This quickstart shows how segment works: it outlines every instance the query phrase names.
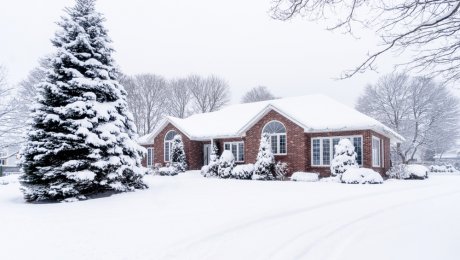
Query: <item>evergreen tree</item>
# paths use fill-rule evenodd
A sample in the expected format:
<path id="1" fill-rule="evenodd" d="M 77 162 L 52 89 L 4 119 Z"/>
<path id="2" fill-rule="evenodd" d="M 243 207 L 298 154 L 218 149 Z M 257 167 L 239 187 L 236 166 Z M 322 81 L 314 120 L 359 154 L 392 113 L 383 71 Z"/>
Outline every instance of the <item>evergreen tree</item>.
<path id="1" fill-rule="evenodd" d="M 350 168 L 357 168 L 359 167 L 356 160 L 357 156 L 356 151 L 355 153 L 355 148 L 349 139 L 341 139 L 337 145 L 335 145 L 335 151 L 334 158 L 331 163 L 331 174 L 334 176 L 340 175 Z"/>
<path id="2" fill-rule="evenodd" d="M 63 17 L 59 24 L 60 28 L 52 41 L 57 50 L 51 61 L 51 66 L 44 81 L 37 85 L 38 95 L 38 102 L 33 111 L 33 121 L 28 132 L 27 142 L 22 152 L 23 157 L 22 168 L 24 174 L 21 178 L 22 190 L 27 201 L 84 199 L 88 195 L 104 192 L 122 192 L 147 188 L 142 179 L 146 169 L 141 166 L 141 159 L 145 151 L 134 141 L 136 137 L 132 114 L 128 110 L 125 88 L 117 81 L 118 73 L 112 55 L 111 42 L 103 25 L 104 17 L 95 10 L 95 0 L 76 0 L 76 6 L 66 9 L 67 17 Z"/>
<path id="3" fill-rule="evenodd" d="M 232 171 L 235 165 L 235 160 L 234 156 L 232 152 L 228 150 L 225 150 L 222 154 L 219 160 L 218 171 L 218 176 L 221 178 L 228 178 L 232 177 Z"/>
<path id="4" fill-rule="evenodd" d="M 267 133 L 263 133 L 260 141 L 260 145 L 258 153 L 256 162 L 254 166 L 255 167 L 254 176 L 255 179 L 264 180 L 271 180 L 275 179 L 275 161 L 274 156 L 271 149 L 270 138 Z"/>
<path id="5" fill-rule="evenodd" d="M 173 140 L 172 145 L 172 152 L 171 157 L 172 155 L 171 163 L 172 161 L 172 165 L 176 170 L 178 172 L 185 172 L 187 168 L 186 157 L 184 149 L 184 146 L 181 135 L 176 135 Z"/>

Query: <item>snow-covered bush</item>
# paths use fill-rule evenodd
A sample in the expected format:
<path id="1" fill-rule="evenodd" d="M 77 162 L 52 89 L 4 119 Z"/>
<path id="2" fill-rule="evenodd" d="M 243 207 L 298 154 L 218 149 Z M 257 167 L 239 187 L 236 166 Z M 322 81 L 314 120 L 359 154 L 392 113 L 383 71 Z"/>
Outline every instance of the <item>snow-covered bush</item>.
<path id="1" fill-rule="evenodd" d="M 291 176 L 291 180 L 294 181 L 314 182 L 318 181 L 319 179 L 319 175 L 318 173 L 304 172 L 296 172 Z"/>
<path id="2" fill-rule="evenodd" d="M 429 166 L 429 168 L 430 172 L 437 173 L 453 173 L 458 171 L 450 164 L 446 164 L 444 165 L 433 165 Z"/>
<path id="3" fill-rule="evenodd" d="M 258 152 L 257 159 L 255 165 L 255 169 L 253 179 L 260 180 L 271 180 L 275 179 L 275 161 L 274 156 L 271 149 L 270 139 L 268 134 L 264 133 L 261 137 L 259 150 Z"/>
<path id="4" fill-rule="evenodd" d="M 172 142 L 171 161 L 171 165 L 176 168 L 177 173 L 178 172 L 185 172 L 187 168 L 186 157 L 184 149 L 184 146 L 181 135 L 175 135 Z"/>
<path id="5" fill-rule="evenodd" d="M 387 173 L 388 178 L 401 179 L 424 179 L 428 178 L 428 174 L 429 170 L 428 168 L 422 165 L 411 165 L 399 164 L 401 165 L 396 165 L 390 168 L 390 169 Z"/>
<path id="6" fill-rule="evenodd" d="M 43 200 L 68 201 L 85 198 L 89 195 L 106 192 L 123 192 L 147 188 L 142 179 L 147 170 L 140 163 L 146 150 L 135 142 L 137 135 L 133 117 L 129 110 L 125 88 L 118 82 L 119 72 L 112 56 L 114 50 L 103 23 L 104 17 L 95 10 L 95 0 L 77 0 L 74 7 L 66 9 L 67 14 L 58 24 L 60 28 L 52 41 L 55 51 L 50 60 L 50 67 L 44 80 L 36 85 L 38 101 L 32 112 L 30 126 L 22 153 L 21 167 L 24 174 L 20 177 L 25 200 L 30 202 Z"/>
<path id="7" fill-rule="evenodd" d="M 231 177 L 237 179 L 251 179 L 253 175 L 254 171 L 254 165 L 252 164 L 245 164 L 241 165 L 237 165 L 236 167 L 234 167 L 231 173 Z"/>
<path id="8" fill-rule="evenodd" d="M 353 184 L 379 184 L 383 183 L 383 179 L 382 176 L 378 173 L 371 169 L 365 168 L 350 168 L 344 172 L 341 177 L 341 181 L 344 183 Z"/>
<path id="9" fill-rule="evenodd" d="M 158 174 L 161 176 L 173 176 L 178 175 L 179 172 L 178 172 L 176 167 L 172 166 L 165 166 L 167 167 L 162 167 L 158 169 Z"/>
<path id="10" fill-rule="evenodd" d="M 351 168 L 357 168 L 359 167 L 356 160 L 357 156 L 356 151 L 355 153 L 355 148 L 349 139 L 341 139 L 337 145 L 335 145 L 335 151 L 334 158 L 331 162 L 331 175 L 334 176 L 341 175 L 346 171 Z"/>
<path id="11" fill-rule="evenodd" d="M 424 179 L 428 178 L 428 174 L 429 170 L 428 168 L 422 165 L 418 165 L 414 164 L 412 165 L 407 165 L 405 170 L 410 179 Z"/>
<path id="12" fill-rule="evenodd" d="M 205 177 L 217 177 L 218 175 L 219 162 L 218 149 L 216 145 L 214 144 L 211 151 L 210 160 L 208 164 L 208 165 L 203 166 L 201 170 L 201 174 Z"/>
<path id="13" fill-rule="evenodd" d="M 288 164 L 287 163 L 278 161 L 275 166 L 275 178 L 278 180 L 282 180 L 286 179 L 287 176 L 289 172 Z"/>
<path id="14" fill-rule="evenodd" d="M 221 178 L 228 178 L 232 177 L 232 171 L 234 167 L 235 163 L 234 164 L 235 160 L 234 156 L 231 151 L 225 150 L 222 154 L 219 160 L 218 171 L 218 176 Z"/>

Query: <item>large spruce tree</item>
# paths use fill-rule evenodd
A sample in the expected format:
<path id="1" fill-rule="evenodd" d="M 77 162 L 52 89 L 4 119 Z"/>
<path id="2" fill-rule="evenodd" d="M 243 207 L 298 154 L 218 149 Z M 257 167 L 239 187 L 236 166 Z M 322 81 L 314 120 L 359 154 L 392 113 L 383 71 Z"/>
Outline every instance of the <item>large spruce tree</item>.
<path id="1" fill-rule="evenodd" d="M 145 188 L 142 178 L 146 170 L 141 166 L 141 158 L 145 150 L 135 143 L 136 131 L 132 116 L 128 109 L 125 89 L 117 80 L 118 72 L 112 57 L 113 50 L 110 44 L 111 42 L 103 25 L 104 17 L 95 10 L 95 0 L 76 0 L 76 6 L 66 9 L 67 16 L 57 24 L 61 27 L 52 41 L 57 50 L 51 61 L 51 67 L 44 82 L 37 85 L 38 92 L 37 103 L 33 111 L 33 120 L 23 152 L 22 169 L 24 174 L 21 178 L 25 199 L 29 201 L 83 199 L 88 196 L 103 192 L 122 192 Z"/>

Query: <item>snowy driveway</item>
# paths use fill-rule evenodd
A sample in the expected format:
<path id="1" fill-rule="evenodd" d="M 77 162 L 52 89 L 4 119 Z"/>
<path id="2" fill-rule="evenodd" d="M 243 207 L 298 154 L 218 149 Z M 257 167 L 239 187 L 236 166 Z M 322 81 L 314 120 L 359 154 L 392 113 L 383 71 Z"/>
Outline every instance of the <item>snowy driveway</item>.
<path id="1" fill-rule="evenodd" d="M 381 185 L 349 185 L 334 183 L 269 182 L 205 179 L 192 173 L 175 177 L 146 177 L 151 187 L 149 190 L 75 203 L 48 204 L 34 205 L 23 203 L 17 182 L 0 186 L 0 259 L 236 259 L 418 259 L 460 259 L 460 176 L 434 176 L 424 181 L 388 181 Z"/>

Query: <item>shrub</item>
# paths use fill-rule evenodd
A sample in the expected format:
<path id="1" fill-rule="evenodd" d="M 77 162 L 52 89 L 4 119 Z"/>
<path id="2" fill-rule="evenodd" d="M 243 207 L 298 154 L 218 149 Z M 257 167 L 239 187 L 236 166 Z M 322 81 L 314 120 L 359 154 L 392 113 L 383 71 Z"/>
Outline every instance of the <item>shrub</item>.
<path id="1" fill-rule="evenodd" d="M 336 176 L 343 174 L 346 171 L 351 168 L 358 168 L 358 163 L 357 165 L 356 159 L 357 155 L 355 151 L 355 148 L 349 139 L 341 139 L 337 145 L 335 145 L 335 151 L 334 158 L 331 162 L 331 175 Z"/>
<path id="2" fill-rule="evenodd" d="M 212 149 L 210 157 L 210 161 L 208 165 L 203 166 L 201 170 L 201 174 L 205 177 L 217 177 L 218 175 L 219 161 L 218 150 L 216 145 L 214 144 Z"/>
<path id="3" fill-rule="evenodd" d="M 254 173 L 254 165 L 252 164 L 244 164 L 242 165 L 237 165 L 237 166 L 233 168 L 232 172 L 231 177 L 237 179 L 251 179 Z"/>
<path id="4" fill-rule="evenodd" d="M 231 177 L 231 173 L 234 167 L 234 163 L 235 159 L 231 151 L 225 150 L 222 154 L 219 160 L 218 171 L 218 176 L 221 178 L 229 178 Z"/>
<path id="5" fill-rule="evenodd" d="M 291 180 L 294 181 L 314 182 L 318 181 L 319 179 L 319 175 L 318 173 L 302 172 L 296 172 L 291 176 Z"/>
<path id="6" fill-rule="evenodd" d="M 383 179 L 382 176 L 378 173 L 371 169 L 365 168 L 350 168 L 344 172 L 341 177 L 341 181 L 344 183 L 353 184 L 379 184 L 383 183 Z"/>
<path id="7" fill-rule="evenodd" d="M 276 165 L 275 166 L 275 178 L 278 180 L 282 180 L 286 179 L 287 176 L 289 171 L 287 163 L 278 161 Z"/>
<path id="8" fill-rule="evenodd" d="M 447 165 L 433 165 L 429 166 L 429 168 L 430 172 L 439 173 L 453 173 L 458 171 L 450 164 L 445 164 Z"/>
<path id="9" fill-rule="evenodd" d="M 428 178 L 428 168 L 422 165 L 411 165 L 399 164 L 401 165 L 396 165 L 391 168 L 390 169 L 387 173 L 388 178 L 401 179 L 424 179 Z"/>
<path id="10" fill-rule="evenodd" d="M 171 166 L 165 166 L 167 167 L 162 167 L 158 169 L 158 174 L 161 176 L 174 176 L 178 174 L 179 173 L 175 167 Z"/>
<path id="11" fill-rule="evenodd" d="M 187 168 L 186 157 L 182 140 L 182 138 L 180 135 L 176 135 L 173 140 L 172 142 L 171 163 L 173 167 L 175 167 L 177 172 L 185 172 Z"/>
<path id="12" fill-rule="evenodd" d="M 259 150 L 257 157 L 255 165 L 255 169 L 253 179 L 260 180 L 271 180 L 275 179 L 275 161 L 274 156 L 271 150 L 270 140 L 268 134 L 264 133 L 261 138 Z"/>

